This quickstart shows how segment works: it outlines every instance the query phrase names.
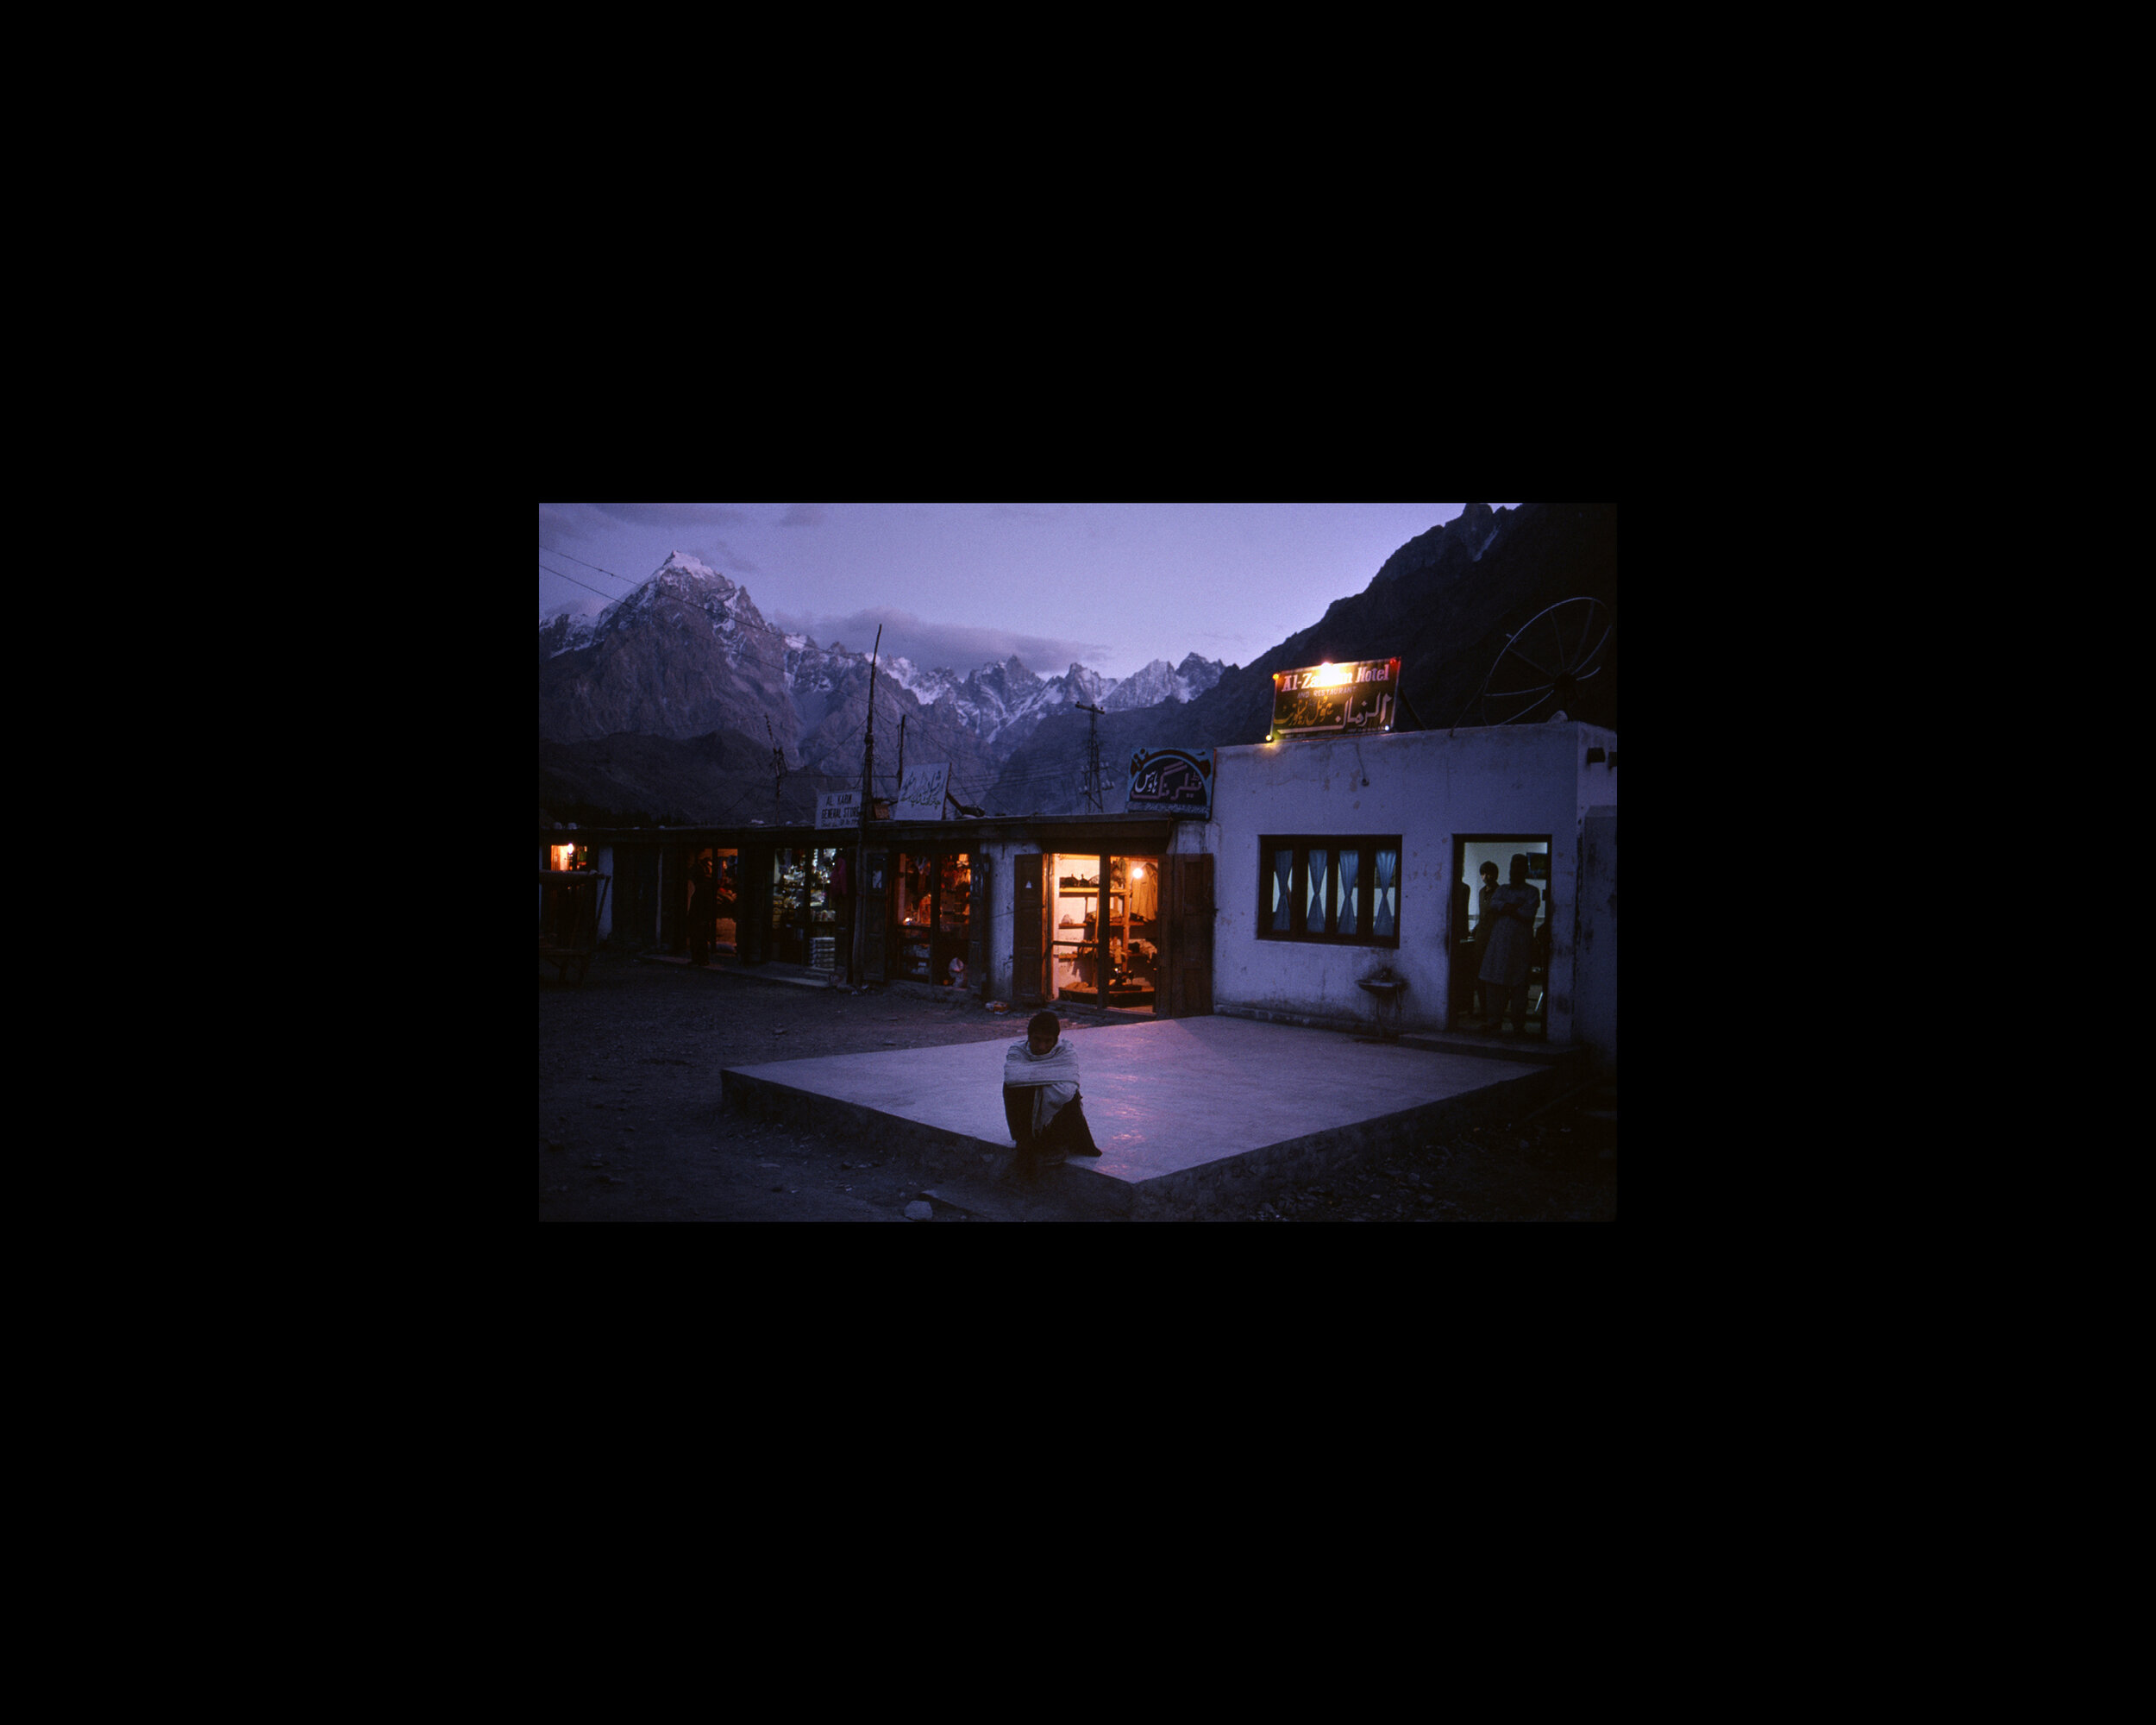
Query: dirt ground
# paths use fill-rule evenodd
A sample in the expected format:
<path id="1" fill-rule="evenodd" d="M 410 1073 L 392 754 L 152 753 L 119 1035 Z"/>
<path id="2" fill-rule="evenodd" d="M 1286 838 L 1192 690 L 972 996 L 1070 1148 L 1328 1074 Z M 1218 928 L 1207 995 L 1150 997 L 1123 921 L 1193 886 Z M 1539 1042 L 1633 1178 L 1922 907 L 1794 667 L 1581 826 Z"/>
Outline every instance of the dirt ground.
<path id="1" fill-rule="evenodd" d="M 543 966 L 538 988 L 538 1220 L 542 1221 L 902 1221 L 930 1179 L 854 1139 L 807 1134 L 720 1111 L 721 1068 L 820 1056 L 1017 1038 L 1022 1019 L 987 1013 L 977 1001 L 951 1006 L 887 990 L 855 995 L 649 963 L 602 950 L 582 982 L 563 982 Z M 1282 1186 L 1232 1220 L 1259 1221 L 1614 1220 L 1617 1200 L 1614 1127 L 1563 1105 L 1519 1122 L 1489 1125 L 1379 1160 L 1331 1184 Z M 933 1205 L 937 1224 L 983 1220 L 947 1204 Z M 1085 1034 L 1093 1015 L 1070 1014 L 1071 1034 Z"/>

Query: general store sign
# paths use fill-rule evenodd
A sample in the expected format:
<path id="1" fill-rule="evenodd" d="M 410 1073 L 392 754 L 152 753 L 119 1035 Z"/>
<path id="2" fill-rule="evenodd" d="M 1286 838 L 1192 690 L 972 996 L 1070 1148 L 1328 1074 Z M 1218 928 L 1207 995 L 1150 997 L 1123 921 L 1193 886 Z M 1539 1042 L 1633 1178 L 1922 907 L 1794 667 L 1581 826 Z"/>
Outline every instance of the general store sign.
<path id="1" fill-rule="evenodd" d="M 816 826 L 818 831 L 835 829 L 855 830 L 860 824 L 861 794 L 857 791 L 824 792 L 819 794 Z"/>
<path id="2" fill-rule="evenodd" d="M 1209 819 L 1213 769 L 1213 752 L 1173 749 L 1138 749 L 1133 752 L 1125 810 L 1159 810 L 1175 816 Z"/>
<path id="3" fill-rule="evenodd" d="M 1396 658 L 1328 664 L 1274 674 L 1275 704 L 1269 742 L 1286 736 L 1338 732 L 1383 731 L 1391 730 L 1396 715 L 1401 659 Z"/>

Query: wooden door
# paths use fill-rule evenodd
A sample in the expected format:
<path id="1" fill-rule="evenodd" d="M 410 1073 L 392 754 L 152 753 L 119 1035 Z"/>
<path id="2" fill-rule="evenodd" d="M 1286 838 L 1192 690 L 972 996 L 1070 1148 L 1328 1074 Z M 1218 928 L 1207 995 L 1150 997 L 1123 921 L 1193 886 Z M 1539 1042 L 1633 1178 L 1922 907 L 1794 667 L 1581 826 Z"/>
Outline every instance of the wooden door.
<path id="1" fill-rule="evenodd" d="M 775 850 L 769 845 L 743 846 L 741 850 L 740 874 L 737 888 L 736 944 L 738 955 L 744 963 L 760 964 L 770 958 L 772 947 L 773 878 Z"/>
<path id="2" fill-rule="evenodd" d="M 1048 906 L 1044 887 L 1046 858 L 1044 853 L 1025 852 L 1013 856 L 1013 949 L 1012 1003 L 1027 1006 L 1039 1006 L 1046 998 L 1047 919 Z"/>
<path id="3" fill-rule="evenodd" d="M 1206 1016 L 1213 1013 L 1212 989 L 1213 940 L 1215 910 L 1213 888 L 1213 859 L 1210 854 L 1166 857 L 1171 887 L 1163 978 L 1168 1017 Z"/>
<path id="4" fill-rule="evenodd" d="M 889 853 L 884 850 L 872 849 L 866 850 L 863 918 L 863 980 L 881 983 L 887 980 L 886 951 L 886 931 L 889 918 L 890 885 Z"/>

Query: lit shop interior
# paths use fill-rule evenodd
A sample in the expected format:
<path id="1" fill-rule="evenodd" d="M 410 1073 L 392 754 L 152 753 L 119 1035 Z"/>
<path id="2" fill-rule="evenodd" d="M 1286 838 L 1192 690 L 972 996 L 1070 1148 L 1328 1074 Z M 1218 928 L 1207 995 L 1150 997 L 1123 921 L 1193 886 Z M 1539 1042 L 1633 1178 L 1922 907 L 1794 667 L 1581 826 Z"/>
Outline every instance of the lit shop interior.
<path id="1" fill-rule="evenodd" d="M 940 987 L 965 988 L 972 900 L 972 859 L 968 853 L 917 854 L 900 851 L 895 854 L 887 946 L 889 974 L 894 978 L 930 982 Z"/>
<path id="2" fill-rule="evenodd" d="M 1159 964 L 1159 858 L 1059 854 L 1052 856 L 1052 886 L 1050 894 L 1050 997 L 1119 1007 L 1157 1010 Z"/>
<path id="3" fill-rule="evenodd" d="M 774 853 L 771 923 L 773 934 L 771 957 L 781 961 L 828 970 L 838 969 L 839 907 L 832 891 L 832 866 L 841 853 L 836 849 L 780 848 Z M 722 895 L 721 918 L 730 918 L 734 907 L 731 900 Z M 721 940 L 730 938 L 730 921 L 721 921 Z"/>
<path id="4" fill-rule="evenodd" d="M 684 886 L 683 913 L 686 917 L 693 903 L 695 884 L 705 863 L 712 867 L 717 908 L 717 928 L 715 950 L 732 954 L 737 948 L 737 900 L 740 885 L 738 851 L 706 848 L 693 853 L 690 860 L 690 877 Z"/>

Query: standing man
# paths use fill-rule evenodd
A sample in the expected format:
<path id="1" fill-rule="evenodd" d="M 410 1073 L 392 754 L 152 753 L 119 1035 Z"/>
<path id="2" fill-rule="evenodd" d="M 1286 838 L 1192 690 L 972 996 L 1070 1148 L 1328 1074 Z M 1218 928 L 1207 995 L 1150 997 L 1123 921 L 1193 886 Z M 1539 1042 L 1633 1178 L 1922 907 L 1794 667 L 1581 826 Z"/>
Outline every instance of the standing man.
<path id="1" fill-rule="evenodd" d="M 1495 862 L 1485 862 L 1479 869 L 1481 883 L 1476 919 L 1470 938 L 1476 943 L 1478 959 L 1486 956 L 1499 890 L 1499 870 Z M 1480 979 L 1479 963 L 1476 964 L 1475 1007 L 1477 1014 L 1486 1019 L 1490 1016 L 1489 990 Z"/>
<path id="2" fill-rule="evenodd" d="M 1533 929 L 1541 893 L 1527 882 L 1529 863 L 1526 855 L 1515 854 L 1511 859 L 1511 881 L 1507 887 L 1483 892 L 1484 920 L 1479 934 L 1487 951 L 1479 975 L 1489 994 L 1490 1029 L 1500 1030 L 1508 1013 L 1517 1030 L 1525 1031 L 1526 984 L 1531 966 Z"/>

